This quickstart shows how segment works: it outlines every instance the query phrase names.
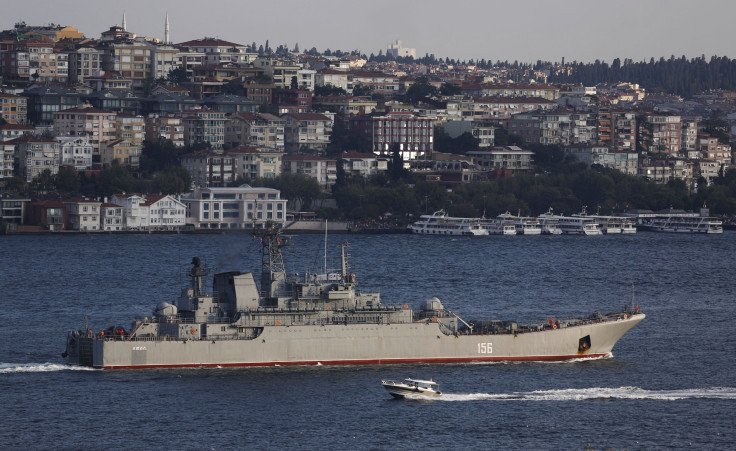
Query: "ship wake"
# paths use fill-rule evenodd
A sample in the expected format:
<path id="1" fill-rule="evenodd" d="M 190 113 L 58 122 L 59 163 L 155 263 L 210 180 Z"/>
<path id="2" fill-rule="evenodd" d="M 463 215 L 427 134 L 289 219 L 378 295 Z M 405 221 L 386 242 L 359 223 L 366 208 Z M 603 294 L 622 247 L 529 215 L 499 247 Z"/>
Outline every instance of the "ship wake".
<path id="1" fill-rule="evenodd" d="M 49 372 L 66 371 L 100 371 L 90 367 L 74 366 L 52 363 L 47 362 L 48 363 L 0 363 L 0 374 L 25 373 Z"/>
<path id="2" fill-rule="evenodd" d="M 587 401 L 620 399 L 625 400 L 641 400 L 672 401 L 692 399 L 713 399 L 736 400 L 736 387 L 722 387 L 700 388 L 673 390 L 648 390 L 643 388 L 627 386 L 629 387 L 607 388 L 598 387 L 594 388 L 545 390 L 494 394 L 489 393 L 451 394 L 446 393 L 437 400 L 456 402 L 461 401 L 534 401 L 538 402 L 551 401 L 559 402 L 568 401 Z"/>

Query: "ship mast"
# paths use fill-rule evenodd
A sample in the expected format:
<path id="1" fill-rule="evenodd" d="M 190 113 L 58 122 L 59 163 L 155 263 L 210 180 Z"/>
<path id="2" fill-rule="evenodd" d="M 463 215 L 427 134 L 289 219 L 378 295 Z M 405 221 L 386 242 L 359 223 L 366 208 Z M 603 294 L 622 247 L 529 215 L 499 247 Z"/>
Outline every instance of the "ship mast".
<path id="1" fill-rule="evenodd" d="M 281 248 L 289 243 L 287 239 L 282 239 L 279 235 L 279 231 L 274 224 L 269 222 L 263 229 L 253 229 L 253 235 L 259 237 L 262 246 L 261 289 L 266 298 L 273 299 L 284 293 L 286 279 L 285 268 Z"/>

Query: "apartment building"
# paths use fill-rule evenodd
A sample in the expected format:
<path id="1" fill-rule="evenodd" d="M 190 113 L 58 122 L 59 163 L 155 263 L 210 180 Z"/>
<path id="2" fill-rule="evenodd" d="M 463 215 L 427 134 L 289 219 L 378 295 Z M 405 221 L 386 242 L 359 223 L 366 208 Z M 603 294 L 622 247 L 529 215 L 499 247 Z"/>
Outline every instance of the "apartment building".
<path id="1" fill-rule="evenodd" d="M 225 124 L 225 143 L 232 146 L 252 146 L 261 148 L 265 147 L 284 152 L 285 146 L 285 120 L 274 115 L 265 113 L 241 113 L 228 117 Z"/>
<path id="2" fill-rule="evenodd" d="M 371 143 L 371 147 L 374 153 L 385 155 L 390 152 L 394 144 L 398 145 L 400 153 L 405 161 L 419 158 L 433 152 L 433 131 L 435 119 L 418 116 L 409 112 L 390 112 L 388 113 L 376 113 L 354 116 L 349 118 L 349 128 L 363 134 Z"/>
<path id="3" fill-rule="evenodd" d="M 161 115 L 152 113 L 145 117 L 145 133 L 146 139 L 155 142 L 161 139 L 165 139 L 169 140 L 177 147 L 182 147 L 185 145 L 184 132 L 184 126 L 182 122 L 182 118 L 169 115 Z"/>
<path id="4" fill-rule="evenodd" d="M 53 114 L 53 121 L 54 129 L 59 136 L 88 136 L 90 142 L 93 147 L 93 155 L 99 157 L 101 151 L 102 143 L 111 140 L 116 139 L 117 133 L 117 113 L 105 110 L 98 109 L 84 104 L 83 106 L 66 109 Z"/>
<path id="5" fill-rule="evenodd" d="M 285 147 L 288 152 L 294 152 L 306 150 L 317 153 L 323 153 L 329 141 L 332 130 L 332 120 L 324 114 L 314 113 L 289 113 L 282 117 L 285 121 L 284 129 L 285 139 Z"/>
<path id="6" fill-rule="evenodd" d="M 226 113 L 223 112 L 200 108 L 187 110 L 175 114 L 181 118 L 184 129 L 184 136 L 185 144 L 190 146 L 199 143 L 208 143 L 213 150 L 220 151 L 223 149 L 225 138 L 225 125 Z"/>
<path id="7" fill-rule="evenodd" d="M 27 124 L 27 98 L 22 96 L 0 92 L 0 118 L 4 119 L 9 124 L 22 125 Z"/>
<path id="8" fill-rule="evenodd" d="M 31 135 L 25 135 L 10 141 L 4 143 L 10 143 L 15 145 L 19 164 L 18 173 L 25 182 L 30 182 L 44 171 L 49 170 L 52 175 L 58 173 L 60 158 L 60 146 L 58 142 L 52 139 L 38 137 Z"/>
<path id="9" fill-rule="evenodd" d="M 299 155 L 285 155 L 282 160 L 282 173 L 302 174 L 314 178 L 323 190 L 328 191 L 337 179 L 337 170 L 336 161 L 315 155 L 297 154 Z"/>
<path id="10" fill-rule="evenodd" d="M 232 158 L 233 163 L 235 170 L 235 177 L 249 180 L 253 180 L 261 178 L 274 178 L 280 176 L 282 169 L 282 159 L 284 155 L 283 151 L 267 147 L 261 147 L 239 146 L 225 152 L 224 156 Z"/>

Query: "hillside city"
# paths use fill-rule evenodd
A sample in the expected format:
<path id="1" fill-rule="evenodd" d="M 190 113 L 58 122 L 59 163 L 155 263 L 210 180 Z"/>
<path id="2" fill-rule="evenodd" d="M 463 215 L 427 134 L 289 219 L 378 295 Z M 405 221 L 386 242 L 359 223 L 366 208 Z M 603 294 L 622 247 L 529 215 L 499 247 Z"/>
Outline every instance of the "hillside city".
<path id="1" fill-rule="evenodd" d="M 736 91 L 713 88 L 683 96 L 645 87 L 631 80 L 579 83 L 573 78 L 588 69 L 574 63 L 462 61 L 418 55 L 398 40 L 368 57 L 359 51 L 300 49 L 299 45 L 239 43 L 208 37 L 177 43 L 171 42 L 168 16 L 162 23 L 163 38 L 145 37 L 128 30 L 124 19 L 94 39 L 72 26 L 18 24 L 0 34 L 0 223 L 14 230 L 102 230 L 243 229 L 265 221 L 285 222 L 300 218 L 329 218 L 378 227 L 403 227 L 419 215 L 443 208 L 457 216 L 478 217 L 510 211 L 536 215 L 550 209 L 571 214 L 586 206 L 608 213 L 637 209 L 695 209 L 704 204 L 726 220 L 736 213 L 736 174 L 731 143 L 736 129 Z"/>

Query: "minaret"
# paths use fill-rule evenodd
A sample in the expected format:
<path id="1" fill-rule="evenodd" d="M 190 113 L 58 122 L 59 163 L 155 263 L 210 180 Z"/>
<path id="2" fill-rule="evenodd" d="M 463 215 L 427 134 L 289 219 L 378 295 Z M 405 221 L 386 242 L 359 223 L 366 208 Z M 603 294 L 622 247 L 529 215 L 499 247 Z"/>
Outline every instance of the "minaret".
<path id="1" fill-rule="evenodd" d="M 166 13 L 165 28 L 165 35 L 164 44 L 167 44 L 167 46 L 170 42 L 170 34 L 169 22 L 168 13 Z"/>
<path id="2" fill-rule="evenodd" d="M 125 12 L 123 12 L 122 27 L 123 31 L 127 31 L 127 27 L 126 22 Z"/>

